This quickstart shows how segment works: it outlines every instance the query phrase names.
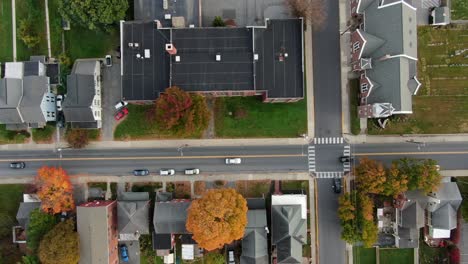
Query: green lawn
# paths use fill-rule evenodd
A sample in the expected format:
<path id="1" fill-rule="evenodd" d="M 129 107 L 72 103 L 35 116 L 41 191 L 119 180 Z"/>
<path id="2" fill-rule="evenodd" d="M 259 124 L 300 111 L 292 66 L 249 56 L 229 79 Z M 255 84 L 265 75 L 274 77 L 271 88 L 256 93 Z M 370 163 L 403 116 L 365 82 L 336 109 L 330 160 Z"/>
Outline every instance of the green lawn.
<path id="1" fill-rule="evenodd" d="M 443 263 L 447 263 L 449 262 L 443 261 L 448 258 L 448 253 L 447 248 L 436 248 L 438 247 L 433 248 L 428 246 L 427 245 L 422 239 L 420 239 L 419 244 L 419 264 L 426 264 Z"/>
<path id="2" fill-rule="evenodd" d="M 48 1 L 49 11 L 49 22 L 51 38 L 51 47 L 53 56 L 57 58 L 59 54 L 63 53 L 62 52 L 62 31 L 61 16 L 58 10 L 58 6 L 57 2 L 62 0 L 50 0 Z"/>
<path id="3" fill-rule="evenodd" d="M 468 51 L 455 56 L 455 52 L 468 48 L 468 26 L 458 26 L 450 29 L 439 29 L 431 27 L 418 27 L 418 78 L 422 84 L 417 96 L 413 96 L 413 114 L 405 117 L 392 116 L 385 130 L 378 129 L 372 120 L 368 125 L 368 134 L 434 134 L 457 133 L 468 133 L 468 78 L 468 67 L 458 66 L 462 64 L 468 64 Z"/>
<path id="4" fill-rule="evenodd" d="M 222 98 L 217 98 L 215 104 L 215 126 L 216 136 L 221 138 L 264 137 L 297 137 L 307 132 L 307 117 L 306 98 L 296 103 L 263 103 L 259 97 L 224 97 Z"/>
<path id="5" fill-rule="evenodd" d="M 468 177 L 457 177 L 457 184 L 459 188 L 461 194 L 463 198 L 461 206 L 462 215 L 466 223 L 468 220 Z"/>
<path id="6" fill-rule="evenodd" d="M 356 264 L 375 264 L 376 262 L 376 250 L 377 249 L 373 248 L 353 247 L 353 263 Z"/>
<path id="7" fill-rule="evenodd" d="M 156 122 L 147 122 L 147 113 L 150 109 L 155 107 L 153 104 L 149 105 L 136 105 L 128 104 L 129 113 L 125 119 L 118 124 L 114 132 L 114 140 L 126 140 L 145 139 L 149 139 L 178 138 L 169 132 L 164 131 L 159 129 Z M 199 138 L 202 136 L 196 133 L 183 138 Z"/>
<path id="8" fill-rule="evenodd" d="M 117 30 L 112 31 L 114 32 L 109 33 L 101 31 L 91 31 L 87 29 L 81 28 L 75 25 L 71 24 L 71 30 L 65 32 L 65 40 L 66 52 L 70 57 L 73 61 L 79 58 L 103 58 L 110 51 L 116 48 L 119 44 L 119 34 Z"/>
<path id="9" fill-rule="evenodd" d="M 308 190 L 308 181 L 297 181 L 290 180 L 286 181 L 281 181 L 281 190 L 288 191 L 307 190 Z"/>
<path id="10" fill-rule="evenodd" d="M 55 123 L 49 123 L 51 124 L 47 124 L 44 128 L 32 129 L 32 136 L 33 140 L 37 143 L 50 143 L 52 139 L 52 137 L 56 129 Z"/>
<path id="11" fill-rule="evenodd" d="M 358 98 L 359 90 L 359 80 L 357 79 L 352 79 L 349 84 L 350 90 L 350 113 L 351 133 L 355 135 L 361 134 L 360 133 L 360 119 L 358 115 L 358 108 L 359 102 Z"/>
<path id="12" fill-rule="evenodd" d="M 10 131 L 6 130 L 6 125 L 2 124 L 0 124 L 0 144 L 16 144 L 23 143 L 31 136 L 25 130 L 24 132 Z"/>
<path id="13" fill-rule="evenodd" d="M 467 0 L 451 0 L 452 2 L 452 10 L 451 15 L 452 15 L 451 19 L 454 20 L 460 20 L 462 19 L 467 20 L 468 18 L 468 5 L 466 1 Z"/>
<path id="14" fill-rule="evenodd" d="M 387 248 L 380 248 L 379 251 L 380 264 L 392 264 L 396 263 L 401 264 L 413 264 L 414 262 L 414 250 L 412 249 L 401 249 L 391 248 L 393 249 Z"/>
<path id="15" fill-rule="evenodd" d="M 17 263 L 17 261 L 20 261 L 21 254 L 17 248 L 11 243 L 11 228 L 16 221 L 16 214 L 19 207 L 19 204 L 22 200 L 22 193 L 24 189 L 24 185 L 12 185 L 0 185 L 0 254 L 0 263 Z"/>
<path id="16" fill-rule="evenodd" d="M 3 62 L 8 61 L 12 61 L 13 57 L 12 36 L 12 29 L 11 4 L 11 0 L 0 0 L 0 61 Z"/>
<path id="17" fill-rule="evenodd" d="M 47 41 L 45 19 L 45 8 L 44 1 L 16 0 L 16 12 L 17 34 L 17 60 L 29 60 L 30 55 L 47 55 Z M 33 30 L 38 35 L 40 39 L 40 43 L 38 45 L 31 49 L 25 46 L 22 40 L 20 39 L 18 29 L 19 29 L 20 21 L 27 18 L 27 17 L 31 17 L 32 24 Z"/>

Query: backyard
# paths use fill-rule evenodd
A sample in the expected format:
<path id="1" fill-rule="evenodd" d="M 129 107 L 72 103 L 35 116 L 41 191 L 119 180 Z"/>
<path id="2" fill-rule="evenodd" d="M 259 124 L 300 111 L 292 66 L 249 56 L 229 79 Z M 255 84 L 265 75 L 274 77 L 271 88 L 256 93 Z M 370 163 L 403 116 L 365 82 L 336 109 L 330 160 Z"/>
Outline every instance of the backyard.
<path id="1" fill-rule="evenodd" d="M 306 98 L 296 103 L 263 103 L 259 97 L 224 97 L 222 98 L 216 98 L 215 107 L 215 126 L 216 136 L 222 138 L 251 137 L 297 137 L 305 133 L 307 129 L 307 119 Z"/>
<path id="2" fill-rule="evenodd" d="M 12 33 L 11 0 L 0 0 L 0 58 L 1 62 L 9 61 L 13 60 Z"/>
<path id="3" fill-rule="evenodd" d="M 22 194 L 24 189 L 24 185 L 0 185 L 0 219 L 1 217 L 0 226 L 0 263 L 16 263 L 21 260 L 21 253 L 16 246 L 12 243 L 11 238 L 11 228 L 16 221 L 16 214 L 19 207 L 19 204 L 22 200 Z"/>
<path id="4" fill-rule="evenodd" d="M 373 120 L 369 120 L 368 130 L 369 134 L 433 134 L 456 133 L 468 133 L 468 127 L 468 25 L 448 28 L 418 27 L 418 78 L 422 85 L 417 96 L 413 96 L 413 114 L 405 117 L 392 117 L 385 130 L 378 129 Z"/>
<path id="5" fill-rule="evenodd" d="M 24 131 L 12 131 L 6 130 L 6 125 L 2 124 L 0 124 L 0 144 L 12 144 L 25 143 L 25 142 L 30 136 L 28 132 Z"/>
<path id="6" fill-rule="evenodd" d="M 29 60 L 30 55 L 47 55 L 47 39 L 46 35 L 45 12 L 45 1 L 16 0 L 16 14 L 17 36 L 17 58 L 19 61 L 24 60 Z M 20 32 L 19 28 L 22 21 L 28 21 L 31 27 L 30 29 L 32 33 L 37 35 L 39 39 L 39 43 L 32 48 L 28 48 L 20 38 Z"/>
<path id="7" fill-rule="evenodd" d="M 379 255 L 380 263 L 383 264 L 392 264 L 396 263 L 401 264 L 413 264 L 414 262 L 414 249 L 408 248 L 409 249 L 385 248 L 379 248 Z"/>
<path id="8" fill-rule="evenodd" d="M 452 5 L 451 12 L 452 20 L 467 20 L 468 18 L 468 5 L 466 1 L 467 0 L 450 0 L 452 1 Z"/>
<path id="9" fill-rule="evenodd" d="M 353 263 L 358 264 L 375 264 L 376 262 L 376 249 L 374 248 L 367 248 L 359 247 L 355 246 L 354 248 L 353 246 Z"/>

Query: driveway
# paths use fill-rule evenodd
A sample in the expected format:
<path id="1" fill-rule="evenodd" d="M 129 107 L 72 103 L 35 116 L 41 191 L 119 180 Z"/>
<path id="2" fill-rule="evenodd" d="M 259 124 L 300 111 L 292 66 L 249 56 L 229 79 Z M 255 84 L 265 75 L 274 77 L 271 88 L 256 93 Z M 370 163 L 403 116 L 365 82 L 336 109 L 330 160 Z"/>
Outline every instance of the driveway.
<path id="1" fill-rule="evenodd" d="M 102 115 L 102 140 L 107 141 L 113 140 L 113 135 L 114 129 L 116 122 L 114 118 L 115 110 L 114 106 L 121 98 L 121 88 L 120 67 L 120 63 L 114 63 L 111 67 L 104 66 L 103 71 L 102 96 Z"/>
<path id="2" fill-rule="evenodd" d="M 120 241 L 119 244 L 119 263 L 124 264 L 140 264 L 140 245 L 138 240 L 136 241 Z M 126 244 L 128 251 L 128 255 L 129 259 L 128 262 L 126 262 L 122 261 L 120 253 L 121 252 L 120 247 L 122 245 Z"/>

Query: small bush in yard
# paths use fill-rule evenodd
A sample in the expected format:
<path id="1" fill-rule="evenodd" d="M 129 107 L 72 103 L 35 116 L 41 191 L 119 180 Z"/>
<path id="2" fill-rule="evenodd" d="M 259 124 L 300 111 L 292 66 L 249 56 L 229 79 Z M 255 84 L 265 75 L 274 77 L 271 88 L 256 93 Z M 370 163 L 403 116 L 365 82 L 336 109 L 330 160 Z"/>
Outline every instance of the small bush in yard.
<path id="1" fill-rule="evenodd" d="M 240 107 L 236 109 L 234 113 L 234 118 L 240 120 L 238 119 L 243 119 L 247 117 L 248 113 L 247 110 L 241 107 Z"/>
<path id="2" fill-rule="evenodd" d="M 452 247 L 449 252 L 450 259 L 450 263 L 453 264 L 459 264 L 461 259 L 460 252 L 459 248 L 455 246 L 456 247 Z"/>
<path id="3" fill-rule="evenodd" d="M 80 129 L 72 129 L 68 131 L 67 130 L 66 139 L 70 147 L 75 148 L 82 148 L 86 146 L 89 142 L 88 132 L 86 130 Z"/>

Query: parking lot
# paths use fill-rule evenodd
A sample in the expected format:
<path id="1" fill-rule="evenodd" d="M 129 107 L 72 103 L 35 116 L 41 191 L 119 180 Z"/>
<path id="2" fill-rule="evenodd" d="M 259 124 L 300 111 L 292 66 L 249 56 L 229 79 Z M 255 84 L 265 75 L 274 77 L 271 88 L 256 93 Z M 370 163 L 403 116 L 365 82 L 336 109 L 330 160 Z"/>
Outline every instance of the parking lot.
<path id="1" fill-rule="evenodd" d="M 109 67 L 104 66 L 102 73 L 103 77 L 102 90 L 102 134 L 102 140 L 106 141 L 113 140 L 113 136 L 114 128 L 117 122 L 114 118 L 114 114 L 117 112 L 114 106 L 121 98 L 121 89 L 120 66 L 120 62 L 113 56 L 113 65 Z"/>

